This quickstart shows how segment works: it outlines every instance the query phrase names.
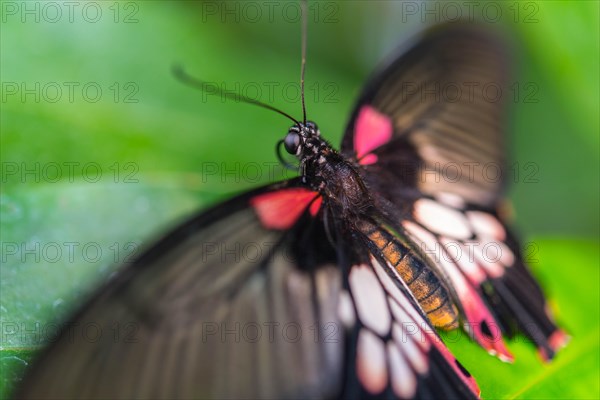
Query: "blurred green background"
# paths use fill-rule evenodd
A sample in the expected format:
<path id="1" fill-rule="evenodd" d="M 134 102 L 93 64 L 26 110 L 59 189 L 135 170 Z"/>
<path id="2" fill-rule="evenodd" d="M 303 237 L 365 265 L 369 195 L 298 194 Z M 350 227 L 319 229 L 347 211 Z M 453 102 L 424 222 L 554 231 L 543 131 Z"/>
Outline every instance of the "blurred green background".
<path id="1" fill-rule="evenodd" d="M 70 2 L 1 2 L 1 150 L 0 232 L 2 245 L 1 280 L 0 394 L 4 397 L 44 340 L 51 336 L 59 321 L 119 265 L 139 253 L 139 247 L 191 213 L 241 190 L 280 178 L 273 146 L 286 132 L 290 122 L 280 116 L 257 108 L 204 95 L 177 82 L 169 70 L 179 62 L 193 75 L 264 100 L 299 117 L 300 111 L 298 88 L 300 43 L 299 8 L 297 2 Z M 464 338 L 449 337 L 451 348 L 477 378 L 485 398 L 599 398 L 599 258 L 599 77 L 598 2 L 469 2 L 434 3 L 409 2 L 323 1 L 310 3 L 307 78 L 307 113 L 333 143 L 338 143 L 354 101 L 370 71 L 401 42 L 427 26 L 462 14 L 507 30 L 515 41 L 516 69 L 512 89 L 510 196 L 515 208 L 515 221 L 532 267 L 543 284 L 561 324 L 574 338 L 552 364 L 541 365 L 532 346 L 519 337 L 509 344 L 518 358 L 514 365 L 501 364 Z"/>

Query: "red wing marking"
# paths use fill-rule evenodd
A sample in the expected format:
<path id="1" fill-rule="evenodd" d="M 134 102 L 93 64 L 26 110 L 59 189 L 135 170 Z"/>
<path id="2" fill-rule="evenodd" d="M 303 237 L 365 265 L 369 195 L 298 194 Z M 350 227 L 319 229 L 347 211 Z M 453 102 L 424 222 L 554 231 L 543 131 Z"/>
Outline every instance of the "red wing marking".
<path id="1" fill-rule="evenodd" d="M 309 211 L 312 216 L 316 216 L 316 215 L 321 207 L 323 198 L 320 196 L 310 204 L 310 206 Z M 315 193 L 317 192 L 312 192 Z"/>
<path id="2" fill-rule="evenodd" d="M 369 153 L 376 148 L 388 142 L 392 137 L 393 128 L 391 120 L 385 115 L 379 112 L 374 108 L 368 105 L 362 107 L 357 118 L 355 126 L 354 147 L 361 164 L 365 165 L 377 162 L 377 156 Z"/>
<path id="3" fill-rule="evenodd" d="M 553 352 L 557 352 L 561 348 L 565 346 L 569 342 L 570 338 L 564 331 L 559 329 L 552 333 L 548 340 L 548 343 Z M 539 347 L 538 352 L 540 356 L 544 362 L 550 362 L 551 358 L 543 348 L 544 347 Z"/>
<path id="4" fill-rule="evenodd" d="M 255 210 L 264 228 L 281 230 L 290 228 L 294 224 L 310 204 L 310 215 L 316 215 L 320 208 L 322 203 L 322 199 L 317 192 L 302 188 L 291 188 L 260 194 L 250 199 L 250 204 Z"/>

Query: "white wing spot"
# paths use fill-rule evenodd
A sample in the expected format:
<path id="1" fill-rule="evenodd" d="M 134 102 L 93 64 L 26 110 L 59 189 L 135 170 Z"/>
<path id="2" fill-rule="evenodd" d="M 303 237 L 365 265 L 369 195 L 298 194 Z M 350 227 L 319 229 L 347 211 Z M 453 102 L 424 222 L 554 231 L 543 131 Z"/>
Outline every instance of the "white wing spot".
<path id="1" fill-rule="evenodd" d="M 464 209 L 466 206 L 464 199 L 460 196 L 456 194 L 448 192 L 438 192 L 435 197 L 438 201 L 446 205 L 456 209 Z"/>
<path id="2" fill-rule="evenodd" d="M 362 323 L 369 328 L 383 337 L 389 332 L 391 325 L 391 317 L 383 288 L 377 277 L 369 266 L 363 264 L 352 266 L 349 276 L 349 284 L 353 297 L 355 301 L 358 315 Z"/>
<path id="3" fill-rule="evenodd" d="M 354 326 L 356 319 L 353 303 L 349 293 L 344 290 L 340 294 L 338 305 L 338 316 L 345 327 L 349 328 Z"/>
<path id="4" fill-rule="evenodd" d="M 386 362 L 385 349 L 383 341 L 373 333 L 365 329 L 361 329 L 358 336 L 356 367 L 358 377 L 365 389 L 372 394 L 377 394 L 382 392 L 385 388 L 388 382 L 388 378 Z"/>
<path id="5" fill-rule="evenodd" d="M 473 284 L 478 285 L 487 279 L 487 276 L 484 270 L 477 265 L 473 256 L 469 254 L 469 250 L 465 244 L 461 242 L 452 240 L 446 237 L 441 237 L 440 240 L 449 255 L 454 259 L 456 264 Z"/>
<path id="6" fill-rule="evenodd" d="M 506 244 L 500 241 L 495 242 L 497 243 L 500 248 L 500 260 L 506 267 L 510 267 L 514 264 L 515 260 L 515 256 L 514 254 Z"/>
<path id="7" fill-rule="evenodd" d="M 488 213 L 480 211 L 468 211 L 466 215 L 474 230 L 478 236 L 487 236 L 503 242 L 506 238 L 506 231 L 500 222 L 493 216 Z"/>
<path id="8" fill-rule="evenodd" d="M 460 212 L 454 209 L 450 208 L 430 199 L 420 199 L 415 202 L 413 214 L 414 218 L 423 226 L 437 234 L 449 236 L 456 239 L 469 239 L 472 235 L 470 228 L 469 222 L 465 216 Z"/>
<path id="9" fill-rule="evenodd" d="M 396 324 L 393 327 L 393 336 L 395 343 L 399 345 L 401 350 L 410 362 L 414 369 L 420 374 L 425 374 L 428 370 L 428 362 L 426 357 L 422 350 L 422 348 L 417 345 L 420 341 L 416 334 L 421 335 L 420 330 L 415 330 L 415 323 L 408 325 L 403 322 L 403 328 Z M 413 330 L 410 333 L 409 330 Z"/>
<path id="10" fill-rule="evenodd" d="M 498 242 L 479 238 L 473 249 L 473 254 L 476 261 L 487 273 L 491 277 L 501 277 L 504 273 L 504 268 L 500 261 L 501 257 L 497 251 L 499 247 Z"/>
<path id="11" fill-rule="evenodd" d="M 387 348 L 388 356 L 390 363 L 390 375 L 392 389 L 397 396 L 404 399 L 413 398 L 416 393 L 417 381 L 414 373 L 407 364 L 407 360 L 402 355 L 395 343 L 389 341 Z"/>

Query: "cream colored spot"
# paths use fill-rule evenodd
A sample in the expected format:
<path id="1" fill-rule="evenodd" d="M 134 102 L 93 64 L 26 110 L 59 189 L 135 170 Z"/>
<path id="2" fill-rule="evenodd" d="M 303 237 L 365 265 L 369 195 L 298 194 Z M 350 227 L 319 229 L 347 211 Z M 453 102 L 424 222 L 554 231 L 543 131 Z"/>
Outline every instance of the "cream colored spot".
<path id="1" fill-rule="evenodd" d="M 388 358 L 390 362 L 390 373 L 391 385 L 394 392 L 398 397 L 405 399 L 413 398 L 416 393 L 417 385 L 417 380 L 414 373 L 407 364 L 407 360 L 405 359 L 395 343 L 389 342 L 387 346 Z"/>
<path id="2" fill-rule="evenodd" d="M 500 222 L 493 216 L 491 214 L 479 211 L 468 211 L 466 215 L 474 230 L 477 235 L 490 237 L 503 242 L 506 238 L 506 231 Z"/>
<path id="3" fill-rule="evenodd" d="M 354 326 L 356 319 L 354 305 L 351 298 L 349 293 L 344 290 L 340 294 L 338 305 L 338 316 L 343 324 L 348 328 Z"/>
<path id="4" fill-rule="evenodd" d="M 440 192 L 435 196 L 438 201 L 448 206 L 452 207 L 456 209 L 462 209 L 466 206 L 465 202 L 462 197 L 456 194 L 448 192 Z"/>
<path id="5" fill-rule="evenodd" d="M 441 235 L 445 235 L 457 239 L 461 239 L 465 240 L 471 237 L 472 233 L 469 227 L 469 223 L 465 216 L 460 212 L 430 199 L 421 199 L 414 203 L 413 216 L 419 223 L 433 232 Z"/>
<path id="6" fill-rule="evenodd" d="M 490 277 L 498 277 L 503 275 L 504 271 L 504 267 L 500 261 L 501 259 L 501 254 L 497 251 L 502 248 L 498 244 L 499 242 L 482 239 L 481 239 L 475 243 L 473 250 L 473 255 L 476 261 L 487 273 Z"/>
<path id="7" fill-rule="evenodd" d="M 447 254 L 453 259 L 460 269 L 467 277 L 471 282 L 477 285 L 486 280 L 487 277 L 485 271 L 477 265 L 474 257 L 469 255 L 469 250 L 462 242 L 453 240 L 446 237 L 441 237 L 440 240 L 445 249 Z"/>
<path id="8" fill-rule="evenodd" d="M 419 338 L 420 334 L 411 333 L 411 329 L 416 332 L 411 325 L 404 323 L 402 328 L 398 325 L 394 323 L 393 330 L 393 336 L 394 340 L 398 345 L 403 353 L 411 363 L 414 369 L 420 374 L 425 374 L 428 369 L 428 363 L 425 355 L 422 349 L 417 344 L 420 340 Z"/>
<path id="9" fill-rule="evenodd" d="M 362 265 L 353 266 L 349 275 L 349 284 L 353 297 L 355 301 L 358 315 L 362 323 L 375 332 L 383 336 L 389 332 L 391 324 L 391 318 L 387 304 L 385 294 L 381 284 L 369 265 L 362 264 Z"/>
<path id="10" fill-rule="evenodd" d="M 366 390 L 372 394 L 377 394 L 383 391 L 387 385 L 388 379 L 386 364 L 386 360 L 385 349 L 383 341 L 373 333 L 365 329 L 361 329 L 358 336 L 356 367 L 358 378 Z"/>

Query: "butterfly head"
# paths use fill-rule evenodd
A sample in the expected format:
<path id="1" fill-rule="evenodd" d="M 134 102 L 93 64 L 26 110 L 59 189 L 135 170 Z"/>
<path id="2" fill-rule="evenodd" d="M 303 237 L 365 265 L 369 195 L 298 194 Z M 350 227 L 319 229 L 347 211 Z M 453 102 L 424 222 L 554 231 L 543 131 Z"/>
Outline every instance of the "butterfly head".
<path id="1" fill-rule="evenodd" d="M 285 150 L 290 154 L 300 157 L 307 151 L 316 151 L 321 140 L 319 139 L 320 135 L 320 131 L 315 123 L 311 121 L 308 121 L 304 124 L 300 123 L 291 127 L 283 141 Z"/>

